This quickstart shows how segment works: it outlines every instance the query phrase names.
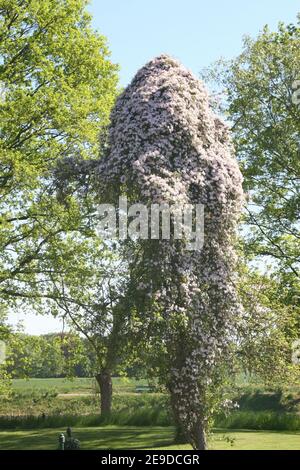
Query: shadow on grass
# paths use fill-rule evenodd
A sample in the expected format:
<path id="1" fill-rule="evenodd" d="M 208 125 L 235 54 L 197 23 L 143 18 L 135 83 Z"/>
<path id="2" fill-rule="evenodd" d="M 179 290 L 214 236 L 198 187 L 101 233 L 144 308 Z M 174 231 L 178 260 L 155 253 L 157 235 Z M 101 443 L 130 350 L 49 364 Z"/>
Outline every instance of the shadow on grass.
<path id="1" fill-rule="evenodd" d="M 189 445 L 177 446 L 173 443 L 174 435 L 174 429 L 171 427 L 151 427 L 147 428 L 135 427 L 108 426 L 104 427 L 93 428 L 73 427 L 73 435 L 81 441 L 81 450 L 133 449 L 190 449 Z M 243 450 L 250 449 L 271 449 L 275 450 L 286 449 L 300 449 L 300 433 L 271 431 L 232 430 L 216 428 L 210 439 L 210 447 L 214 449 L 239 449 Z M 58 447 L 58 435 L 66 430 L 63 428 L 50 429 L 13 431 L 0 432 L 0 450 L 56 450 Z"/>
<path id="2" fill-rule="evenodd" d="M 173 440 L 173 428 L 162 428 L 158 427 L 145 429 L 130 427 L 122 428 L 120 427 L 107 427 L 103 428 L 73 428 L 73 436 L 80 440 L 82 449 L 100 450 L 109 449 L 139 449 L 157 447 L 171 445 Z M 15 450 L 22 449 L 31 450 L 55 450 L 58 446 L 58 436 L 64 429 L 42 429 L 35 431 L 9 431 L 0 433 L 0 450 Z"/>

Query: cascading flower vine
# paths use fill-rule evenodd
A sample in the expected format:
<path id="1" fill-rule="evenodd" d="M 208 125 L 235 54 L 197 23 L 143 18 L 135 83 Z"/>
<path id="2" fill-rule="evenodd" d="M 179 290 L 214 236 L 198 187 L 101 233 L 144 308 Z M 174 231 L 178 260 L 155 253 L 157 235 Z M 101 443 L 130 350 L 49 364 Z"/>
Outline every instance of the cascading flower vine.
<path id="1" fill-rule="evenodd" d="M 163 55 L 151 61 L 138 72 L 130 84 L 119 97 L 112 113 L 108 156 L 99 162 L 98 172 L 101 189 L 115 197 L 125 193 L 130 202 L 167 204 L 176 208 L 189 204 L 204 204 L 204 245 L 200 251 L 187 251 L 185 239 L 151 240 L 123 241 L 130 265 L 132 307 L 144 338 L 146 332 L 149 351 L 160 375 L 169 389 L 176 421 L 184 430 L 194 448 L 206 448 L 205 434 L 214 405 L 214 391 L 220 380 L 219 370 L 224 362 L 240 306 L 236 296 L 234 273 L 236 259 L 233 242 L 235 230 L 243 202 L 242 177 L 233 154 L 228 129 L 210 108 L 208 94 L 203 84 L 173 58 Z"/>

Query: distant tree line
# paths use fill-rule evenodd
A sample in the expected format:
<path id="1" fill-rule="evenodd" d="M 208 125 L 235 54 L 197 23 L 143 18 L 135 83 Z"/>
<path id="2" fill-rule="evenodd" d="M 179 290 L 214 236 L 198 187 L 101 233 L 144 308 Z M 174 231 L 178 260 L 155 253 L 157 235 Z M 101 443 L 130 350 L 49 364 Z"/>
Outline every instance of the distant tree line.
<path id="1" fill-rule="evenodd" d="M 95 352 L 91 347 L 88 340 L 74 333 L 52 333 L 41 335 L 32 335 L 16 332 L 10 335 L 7 349 L 8 361 L 8 366 L 7 371 L 12 378 L 54 378 L 77 377 L 90 377 L 94 376 L 97 369 L 97 360 Z M 129 376 L 138 376 L 142 375 L 142 369 L 137 366 L 132 366 L 123 371 Z"/>

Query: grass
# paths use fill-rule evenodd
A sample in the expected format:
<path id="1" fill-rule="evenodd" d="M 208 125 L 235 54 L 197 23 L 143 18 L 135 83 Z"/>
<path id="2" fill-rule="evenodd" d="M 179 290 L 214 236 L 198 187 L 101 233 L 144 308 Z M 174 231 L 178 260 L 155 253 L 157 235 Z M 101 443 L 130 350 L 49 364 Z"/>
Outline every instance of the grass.
<path id="1" fill-rule="evenodd" d="M 173 439 L 172 419 L 167 395 L 163 393 L 137 393 L 136 388 L 147 384 L 147 380 L 136 380 L 124 378 L 114 378 L 113 412 L 109 419 L 101 418 L 99 414 L 99 397 L 94 379 L 77 378 L 72 380 L 64 379 L 45 379 L 13 380 L 13 397 L 0 400 L 0 449 L 56 449 L 58 436 L 68 426 L 74 427 L 75 435 L 82 443 L 82 449 L 190 449 L 188 445 L 178 446 L 172 445 Z M 278 390 L 264 387 L 259 384 L 250 384 L 241 380 L 232 392 L 232 398 L 239 403 L 240 409 L 225 417 L 219 416 L 215 421 L 216 430 L 210 437 L 210 447 L 214 449 L 300 449 L 300 399 L 299 388 L 289 388 Z"/>
<path id="2" fill-rule="evenodd" d="M 34 391 L 54 391 L 60 394 L 74 393 L 92 393 L 97 391 L 97 386 L 94 378 L 76 378 L 72 379 L 62 378 L 32 378 L 28 379 L 13 379 L 13 389 L 15 392 L 26 393 L 30 393 Z M 134 393 L 137 386 L 144 386 L 148 384 L 147 380 L 141 379 L 136 380 L 131 378 L 129 379 L 125 377 L 115 377 L 113 380 L 113 388 L 116 393 Z"/>
<path id="3" fill-rule="evenodd" d="M 93 388 L 94 384 L 94 380 L 89 378 L 77 378 L 73 379 L 55 378 L 32 378 L 30 379 L 14 379 L 12 384 L 14 391 L 23 393 L 35 391 L 55 391 L 59 393 L 78 392 L 91 392 Z"/>
<path id="4" fill-rule="evenodd" d="M 60 426 L 64 427 L 66 423 L 70 426 L 88 426 L 90 427 L 104 425 L 139 426 L 170 426 L 172 423 L 171 413 L 157 406 L 136 407 L 136 409 L 125 408 L 113 411 L 109 417 L 101 417 L 100 413 L 94 414 L 51 414 L 47 416 L 22 415 L 18 416 L 0 416 L 0 429 L 31 429 L 54 428 Z"/>
<path id="5" fill-rule="evenodd" d="M 161 393 L 136 393 L 136 388 L 145 385 L 148 381 L 123 378 L 113 378 L 113 411 L 109 419 L 102 419 L 99 414 L 99 396 L 96 392 L 95 380 L 86 378 L 66 379 L 53 378 L 51 379 L 19 379 L 13 381 L 13 396 L 8 399 L 0 399 L 0 429 L 35 429 L 65 427 L 66 422 L 72 426 L 91 427 L 107 425 L 130 426 L 172 426 L 173 422 L 167 394 Z M 218 416 L 215 421 L 215 427 L 230 429 L 268 430 L 287 431 L 300 431 L 299 389 L 277 389 L 264 388 L 259 384 L 250 384 L 245 381 L 240 380 L 230 397 L 239 403 L 240 408 L 226 417 Z"/>
<path id="6" fill-rule="evenodd" d="M 137 406 L 136 409 L 132 408 L 123 408 L 116 410 L 108 417 L 101 417 L 100 414 L 53 414 L 45 417 L 28 415 L 22 416 L 0 416 L 0 429 L 5 430 L 15 430 L 19 429 L 23 430 L 64 427 L 67 425 L 81 427 L 95 427 L 107 425 L 147 427 L 152 426 L 171 426 L 173 423 L 171 413 L 166 409 L 161 408 L 161 404 L 157 405 L 149 403 L 148 406 Z M 281 413 L 269 411 L 259 412 L 246 411 L 244 412 L 237 411 L 224 418 L 219 417 L 215 421 L 215 427 L 220 428 L 227 429 L 270 430 L 295 432 L 300 431 L 300 416 L 294 413 Z"/>
<path id="7" fill-rule="evenodd" d="M 90 428 L 80 427 L 73 430 L 74 437 L 78 438 L 81 442 L 81 449 L 99 450 L 104 449 L 171 449 L 181 450 L 192 448 L 188 445 L 173 445 L 173 427 L 151 427 L 149 428 L 106 426 L 104 427 Z M 300 433 L 290 433 L 237 431 L 217 430 L 210 438 L 210 448 L 214 449 L 253 450 L 251 449 L 266 450 L 300 450 Z M 48 429 L 25 431 L 12 431 L 0 432 L 0 450 L 56 450 L 58 437 L 64 428 L 57 428 L 55 429 Z"/>
<path id="8" fill-rule="evenodd" d="M 0 420 L 6 417 L 15 417 L 27 419 L 28 416 L 41 417 L 44 413 L 48 417 L 52 416 L 69 415 L 99 415 L 100 401 L 93 379 L 81 379 L 77 378 L 73 380 L 59 379 L 19 379 L 13 381 L 13 392 L 12 396 L 8 398 L 0 397 Z M 136 388 L 147 383 L 145 380 L 135 380 L 124 378 L 114 378 L 114 384 L 113 407 L 114 412 L 119 414 L 122 411 L 122 421 L 124 418 L 124 414 L 126 409 L 128 414 L 142 409 L 146 413 L 145 408 L 154 408 L 151 412 L 152 416 L 157 417 L 157 407 L 162 408 L 162 414 L 164 414 L 165 404 L 167 400 L 166 394 L 158 393 L 136 393 Z M 160 420 L 156 420 L 153 424 L 160 425 Z M 130 424 L 139 425 L 138 421 Z M 115 424 L 123 424 L 119 422 Z"/>
<path id="9" fill-rule="evenodd" d="M 213 450 L 300 450 L 300 433 L 285 433 L 258 431 L 253 432 L 246 430 L 229 431 L 227 430 L 220 430 L 213 433 L 209 441 L 209 448 Z M 165 447 L 157 447 L 156 450 L 187 450 L 191 448 L 189 445 L 183 445 L 179 446 L 173 445 Z"/>
<path id="10" fill-rule="evenodd" d="M 225 418 L 216 420 L 215 423 L 218 427 L 229 429 L 270 430 L 282 431 L 300 431 L 300 416 L 295 413 L 291 413 L 268 411 L 235 411 Z"/>
<path id="11" fill-rule="evenodd" d="M 159 426 L 172 425 L 170 409 L 167 395 L 158 393 L 118 393 L 113 395 L 113 411 L 109 420 L 100 417 L 99 402 L 99 397 L 95 395 L 86 395 L 78 397 L 62 398 L 50 392 L 46 392 L 38 393 L 37 391 L 30 395 L 22 395 L 21 392 L 9 399 L 0 403 L 0 428 L 4 429 L 25 428 L 59 427 L 68 421 L 72 426 L 97 426 L 105 424 L 144 426 L 152 425 Z"/>

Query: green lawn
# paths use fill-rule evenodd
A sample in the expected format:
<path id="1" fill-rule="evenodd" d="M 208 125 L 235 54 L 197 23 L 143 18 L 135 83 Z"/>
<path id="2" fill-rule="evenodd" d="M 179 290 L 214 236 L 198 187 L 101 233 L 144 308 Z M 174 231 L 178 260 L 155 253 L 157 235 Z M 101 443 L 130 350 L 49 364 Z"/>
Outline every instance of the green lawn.
<path id="1" fill-rule="evenodd" d="M 131 427 L 105 426 L 107 427 L 89 428 L 74 428 L 74 437 L 76 437 L 82 442 L 82 449 L 189 449 L 189 445 L 177 446 L 172 445 L 173 433 L 173 429 L 169 427 L 153 427 L 147 428 Z M 215 449 L 231 449 L 250 450 L 254 449 L 263 450 L 300 450 L 300 433 L 285 433 L 258 431 L 257 432 L 243 431 L 231 431 L 229 432 L 220 430 L 215 432 L 211 437 L 210 442 L 210 448 Z M 16 431 L 0 432 L 0 450 L 40 450 L 45 449 L 54 450 L 57 446 L 57 439 L 62 429 L 47 429 L 24 431 Z M 233 445 L 230 443 L 233 439 Z"/>
<path id="2" fill-rule="evenodd" d="M 13 379 L 13 390 L 20 392 L 29 392 L 33 390 L 48 391 L 54 390 L 60 393 L 75 392 L 90 392 L 94 385 L 94 380 L 89 378 L 77 378 L 70 380 L 62 378 L 32 378 L 28 379 Z"/>

